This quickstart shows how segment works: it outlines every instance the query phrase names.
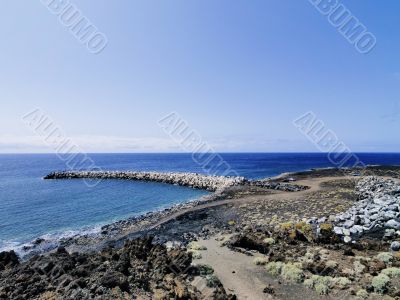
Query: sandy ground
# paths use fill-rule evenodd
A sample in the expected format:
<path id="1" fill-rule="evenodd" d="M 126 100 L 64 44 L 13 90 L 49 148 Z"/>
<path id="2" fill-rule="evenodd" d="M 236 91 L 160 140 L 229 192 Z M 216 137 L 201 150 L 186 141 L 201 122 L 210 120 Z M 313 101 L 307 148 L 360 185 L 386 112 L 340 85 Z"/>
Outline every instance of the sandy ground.
<path id="1" fill-rule="evenodd" d="M 213 267 L 215 273 L 218 277 L 227 291 L 236 295 L 239 300 L 252 300 L 275 299 L 295 300 L 300 299 L 335 299 L 327 296 L 320 296 L 307 289 L 300 284 L 295 284 L 287 285 L 274 278 L 268 276 L 266 272 L 262 266 L 257 266 L 253 263 L 253 259 L 258 255 L 250 256 L 237 252 L 231 250 L 226 247 L 220 247 L 221 243 L 214 238 L 207 240 L 200 240 L 199 244 L 207 248 L 207 250 L 201 251 L 202 258 L 194 261 L 196 263 L 209 265 Z M 267 285 L 275 290 L 273 295 L 262 292 Z"/>

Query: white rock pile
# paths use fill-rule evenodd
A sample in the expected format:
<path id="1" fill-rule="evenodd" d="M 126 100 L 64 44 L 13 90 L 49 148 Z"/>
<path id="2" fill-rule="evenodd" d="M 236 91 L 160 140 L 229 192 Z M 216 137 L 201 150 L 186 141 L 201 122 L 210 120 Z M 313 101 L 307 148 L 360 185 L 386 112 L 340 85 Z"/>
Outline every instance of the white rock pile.
<path id="1" fill-rule="evenodd" d="M 77 178 L 100 179 L 120 179 L 131 180 L 148 181 L 172 184 L 181 186 L 185 186 L 212 191 L 219 191 L 231 186 L 244 184 L 248 181 L 243 177 L 208 176 L 196 173 L 186 173 L 170 172 L 166 173 L 158 172 L 145 172 L 123 171 L 65 171 L 63 172 L 53 172 L 44 177 L 44 179 L 70 179 Z"/>
<path id="2" fill-rule="evenodd" d="M 400 235 L 400 184 L 394 180 L 375 177 L 366 177 L 357 183 L 356 190 L 360 200 L 347 211 L 336 216 L 333 223 L 335 224 L 334 230 L 336 234 L 343 236 L 344 242 L 349 242 L 353 239 L 373 230 L 386 229 L 385 235 L 394 236 L 396 233 Z"/>

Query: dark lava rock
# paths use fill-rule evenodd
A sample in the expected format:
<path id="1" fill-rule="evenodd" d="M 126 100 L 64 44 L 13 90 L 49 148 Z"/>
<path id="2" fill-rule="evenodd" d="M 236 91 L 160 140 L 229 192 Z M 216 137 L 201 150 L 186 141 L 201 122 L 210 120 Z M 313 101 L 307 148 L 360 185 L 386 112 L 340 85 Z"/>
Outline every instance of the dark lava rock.
<path id="1" fill-rule="evenodd" d="M 19 264 L 19 260 L 17 255 L 16 255 L 14 251 L 10 251 L 8 252 L 0 252 L 0 271 L 13 267 Z"/>
<path id="2" fill-rule="evenodd" d="M 184 250 L 176 250 L 168 251 L 163 245 L 155 245 L 152 238 L 143 238 L 125 242 L 124 246 L 120 248 L 109 249 L 96 253 L 68 253 L 65 248 L 60 247 L 53 253 L 47 255 L 35 256 L 26 262 L 19 263 L 18 258 L 13 251 L 0 253 L 0 299 L 134 299 L 138 295 L 145 295 L 153 300 L 156 292 L 166 295 L 167 299 L 202 299 L 201 292 L 192 287 L 189 280 L 194 272 L 191 267 L 192 257 Z M 222 286 L 213 293 L 213 299 L 235 299 L 226 294 Z"/>
<path id="3" fill-rule="evenodd" d="M 107 271 L 100 280 L 100 284 L 105 287 L 109 288 L 120 287 L 122 291 L 128 291 L 129 289 L 129 284 L 126 276 L 119 272 L 111 271 Z"/>
<path id="4" fill-rule="evenodd" d="M 274 288 L 270 285 L 266 286 L 263 290 L 263 294 L 264 293 L 272 295 L 275 293 Z"/>
<path id="5" fill-rule="evenodd" d="M 33 245 L 39 245 L 45 241 L 43 238 L 37 238 L 33 243 Z"/>
<path id="6" fill-rule="evenodd" d="M 265 234 L 261 233 L 249 232 L 247 232 L 233 237 L 230 243 L 231 248 L 232 247 L 237 247 L 242 248 L 248 250 L 256 250 L 261 253 L 266 254 L 269 252 L 269 247 L 263 241 L 264 237 L 265 239 Z"/>

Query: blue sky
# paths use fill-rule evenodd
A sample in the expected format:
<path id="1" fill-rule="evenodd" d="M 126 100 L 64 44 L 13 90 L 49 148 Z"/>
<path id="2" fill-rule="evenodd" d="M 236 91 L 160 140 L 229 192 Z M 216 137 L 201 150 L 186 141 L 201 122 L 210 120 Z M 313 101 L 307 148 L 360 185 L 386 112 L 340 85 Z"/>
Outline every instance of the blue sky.
<path id="1" fill-rule="evenodd" d="M 355 0 L 342 2 L 376 37 L 377 45 L 369 54 L 360 54 L 309 1 L 256 0 L 252 1 L 213 0 L 71 1 L 109 39 L 106 48 L 97 55 L 90 53 L 47 8 L 41 1 L 5 0 L 0 13 L 1 54 L 0 59 L 0 152 L 52 152 L 45 142 L 22 121 L 22 115 L 37 108 L 44 110 L 72 140 L 88 152 L 175 152 L 181 150 L 163 131 L 157 123 L 159 119 L 173 111 L 177 112 L 218 151 L 259 151 L 266 152 L 318 151 L 316 147 L 293 126 L 293 120 L 311 110 L 353 151 L 399 151 L 400 113 L 400 22 L 398 1 Z"/>

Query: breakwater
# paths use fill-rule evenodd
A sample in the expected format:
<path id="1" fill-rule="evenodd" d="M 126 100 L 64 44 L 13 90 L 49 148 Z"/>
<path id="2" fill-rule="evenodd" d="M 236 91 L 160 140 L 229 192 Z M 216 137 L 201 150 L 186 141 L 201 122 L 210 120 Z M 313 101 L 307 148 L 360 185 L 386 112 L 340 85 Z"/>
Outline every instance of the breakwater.
<path id="1" fill-rule="evenodd" d="M 165 173 L 161 172 L 145 172 L 123 171 L 65 171 L 61 172 L 53 172 L 44 177 L 44 179 L 76 179 L 80 178 L 95 179 L 111 179 L 132 180 L 156 182 L 184 186 L 211 191 L 221 190 L 230 186 L 241 185 L 248 183 L 248 180 L 243 177 L 234 177 L 214 176 L 204 175 L 196 173 L 189 173 L 169 172 Z"/>

